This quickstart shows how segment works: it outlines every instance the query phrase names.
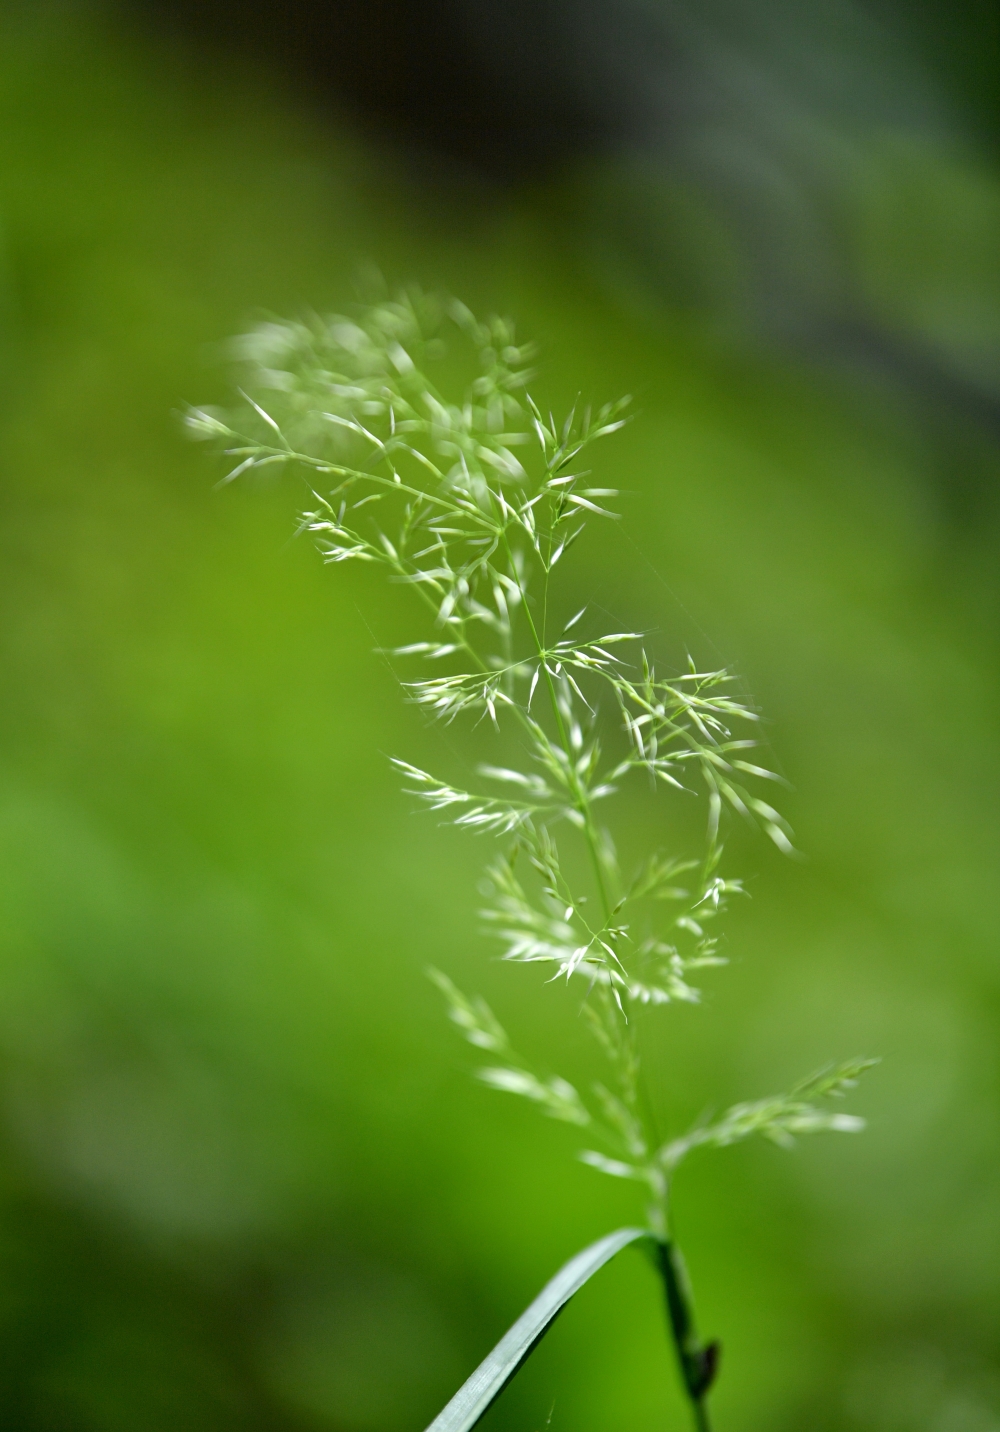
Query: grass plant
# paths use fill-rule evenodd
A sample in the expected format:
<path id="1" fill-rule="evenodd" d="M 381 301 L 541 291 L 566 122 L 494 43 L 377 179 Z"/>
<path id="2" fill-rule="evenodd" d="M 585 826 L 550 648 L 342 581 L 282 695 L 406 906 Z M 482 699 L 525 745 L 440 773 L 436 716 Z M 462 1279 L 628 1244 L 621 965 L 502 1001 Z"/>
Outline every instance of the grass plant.
<path id="1" fill-rule="evenodd" d="M 696 1429 L 709 1428 L 706 1398 L 718 1368 L 718 1344 L 698 1339 L 685 1267 L 670 1224 L 670 1190 L 678 1168 L 691 1154 L 759 1135 L 785 1147 L 805 1133 L 859 1131 L 864 1121 L 835 1107 L 873 1060 L 855 1059 L 811 1075 L 783 1094 L 733 1106 L 717 1117 L 661 1138 L 643 1077 L 644 1007 L 695 1004 L 704 974 L 726 963 L 713 929 L 743 884 L 723 866 L 723 828 L 734 816 L 758 826 L 782 853 L 793 854 L 792 831 L 768 795 L 780 778 L 755 757 L 760 717 L 725 670 L 686 669 L 661 675 L 643 631 L 604 630 L 590 606 L 568 613 L 559 582 L 568 555 L 592 524 L 616 521 L 613 490 L 593 485 L 584 464 L 588 448 L 623 428 L 627 401 L 575 409 L 558 422 L 529 395 L 534 355 L 505 320 L 479 321 L 461 304 L 410 290 L 354 316 L 261 323 L 234 345 L 243 376 L 238 415 L 196 409 L 187 416 L 191 434 L 220 443 L 233 463 L 223 482 L 269 467 L 295 467 L 305 475 L 311 497 L 300 522 L 329 564 L 370 563 L 410 591 L 424 626 L 393 657 L 412 666 L 401 683 L 408 699 L 440 723 L 468 722 L 487 756 L 471 789 L 398 758 L 394 763 L 414 798 L 459 827 L 501 839 L 502 849 L 488 868 L 484 921 L 508 964 L 535 967 L 566 987 L 594 1039 L 595 1075 L 583 1088 L 517 1048 L 488 1005 L 439 970 L 429 970 L 461 1035 L 484 1057 L 476 1074 L 488 1086 L 517 1096 L 581 1132 L 580 1160 L 607 1176 L 638 1182 L 647 1193 L 648 1227 L 613 1233 L 567 1263 L 431 1426 L 437 1432 L 473 1427 L 575 1290 L 623 1246 L 646 1246 L 663 1281 L 670 1332 Z M 694 792 L 705 804 L 705 840 L 694 852 L 653 849 L 628 869 L 616 851 L 616 796 L 637 781 L 652 801 Z M 463 359 L 470 376 L 453 397 L 447 387 Z"/>

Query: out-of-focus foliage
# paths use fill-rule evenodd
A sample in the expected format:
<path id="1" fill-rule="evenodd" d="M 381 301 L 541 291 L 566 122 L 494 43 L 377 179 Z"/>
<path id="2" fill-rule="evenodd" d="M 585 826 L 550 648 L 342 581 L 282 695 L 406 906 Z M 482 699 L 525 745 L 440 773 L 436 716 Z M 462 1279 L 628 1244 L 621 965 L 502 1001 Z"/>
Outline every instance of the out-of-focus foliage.
<path id="1" fill-rule="evenodd" d="M 391 156 L 336 133 L 256 72 L 182 45 L 157 45 L 86 8 L 8 7 L 0 83 L 5 149 L 0 182 L 3 508 L 0 1046 L 0 1421 L 28 1432 L 256 1428 L 379 1431 L 423 1425 L 564 1257 L 636 1213 L 640 1192 L 568 1161 L 574 1133 L 470 1084 L 422 967 L 432 960 L 483 991 L 514 1041 L 532 1041 L 536 991 L 522 1003 L 471 938 L 479 853 L 458 835 L 413 818 L 382 753 L 404 749 L 433 770 L 445 738 L 400 701 L 395 675 L 371 653 L 406 640 L 404 595 L 355 570 L 331 576 L 291 534 L 300 492 L 277 484 L 219 490 L 169 414 L 225 385 L 218 344 L 255 310 L 344 309 L 360 260 L 461 293 L 479 311 L 511 312 L 547 354 L 538 389 L 558 407 L 635 392 L 639 419 L 595 461 L 595 485 L 620 487 L 636 538 L 577 579 L 628 630 L 657 610 L 663 643 L 739 670 L 771 719 L 775 758 L 796 789 L 787 810 L 809 862 L 777 862 L 750 835 L 736 852 L 753 899 L 731 919 L 728 979 L 704 1009 L 678 1011 L 659 1054 L 676 1124 L 784 1086 L 828 1054 L 872 1047 L 885 1061 L 856 1104 L 871 1121 L 865 1138 L 783 1154 L 751 1142 L 692 1165 L 675 1214 L 699 1293 L 699 1316 L 726 1344 L 717 1420 L 726 1429 L 977 1432 L 997 1426 L 997 958 L 996 453 L 986 428 L 935 419 L 929 398 L 725 346 L 667 302 L 654 315 L 615 306 L 554 192 L 516 197 L 416 186 Z M 990 174 L 887 143 L 882 174 L 846 209 L 884 322 L 939 326 L 961 292 L 965 327 L 992 345 L 989 253 L 976 237 L 997 199 Z M 588 1288 L 492 1414 L 495 1426 L 589 1428 L 680 1423 L 654 1281 L 635 1259 Z M 976 502 L 948 504 L 947 462 Z M 562 1025 L 570 1074 L 582 1036 L 571 1016 Z"/>

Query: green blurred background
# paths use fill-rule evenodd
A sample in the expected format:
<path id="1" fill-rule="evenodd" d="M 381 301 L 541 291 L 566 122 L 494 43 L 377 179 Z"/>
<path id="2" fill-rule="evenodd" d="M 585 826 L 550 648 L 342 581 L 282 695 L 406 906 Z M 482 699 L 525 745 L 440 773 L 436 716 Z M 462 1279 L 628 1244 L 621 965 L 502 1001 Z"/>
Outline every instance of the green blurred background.
<path id="1" fill-rule="evenodd" d="M 434 762 L 443 738 L 406 707 L 376 648 L 417 628 L 403 595 L 354 570 L 325 570 L 307 542 L 290 540 L 301 492 L 294 483 L 214 489 L 219 470 L 179 432 L 183 404 L 226 400 L 223 341 L 256 314 L 345 308 L 365 267 L 456 293 L 477 312 L 509 312 L 544 351 L 537 393 L 552 405 L 636 393 L 638 419 L 598 455 L 601 481 L 626 489 L 624 535 L 571 571 L 574 586 L 706 663 L 731 662 L 764 708 L 805 864 L 735 831 L 732 856 L 753 894 L 728 923 L 732 960 L 703 1007 L 663 1012 L 658 1060 L 678 1128 L 705 1107 L 770 1094 L 831 1057 L 878 1052 L 884 1061 L 853 1100 L 870 1131 L 785 1152 L 749 1145 L 691 1162 L 676 1197 L 702 1328 L 726 1346 L 714 1407 L 721 1432 L 989 1432 L 1000 1427 L 998 1026 L 997 490 L 1000 375 L 1000 201 L 986 11 L 971 3 L 908 12 L 914 118 L 800 111 L 793 124 L 799 198 L 751 167 L 720 197 L 709 170 L 647 145 L 588 146 L 504 176 L 393 126 L 269 63 L 266 25 L 255 44 L 97 4 L 4 4 L 0 67 L 0 418 L 3 692 L 0 710 L 0 1426 L 32 1432 L 159 1432 L 168 1429 L 391 1432 L 422 1428 L 557 1266 L 590 1239 L 641 1216 L 640 1195 L 573 1162 L 574 1134 L 480 1088 L 421 971 L 430 960 L 488 998 L 525 1047 L 539 1047 L 551 1013 L 575 1056 L 564 998 L 496 962 L 476 928 L 476 885 L 488 847 L 412 814 L 385 757 Z M 642 1260 L 625 1255 L 580 1295 L 486 1425 L 521 1430 L 685 1427 L 655 1284 Z M 765 223 L 738 223 L 771 184 Z M 511 63 L 534 62 L 524 33 Z"/>

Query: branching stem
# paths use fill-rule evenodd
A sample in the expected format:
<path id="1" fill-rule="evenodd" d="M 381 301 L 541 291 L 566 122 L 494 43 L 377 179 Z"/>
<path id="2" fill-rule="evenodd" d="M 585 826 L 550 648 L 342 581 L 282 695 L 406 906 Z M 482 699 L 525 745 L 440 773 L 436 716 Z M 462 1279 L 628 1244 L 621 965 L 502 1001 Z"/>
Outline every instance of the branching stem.
<path id="1" fill-rule="evenodd" d="M 597 833 L 594 824 L 590 803 L 576 773 L 572 757 L 572 749 L 548 664 L 545 648 L 539 636 L 522 583 L 518 577 L 522 604 L 537 656 L 544 673 L 544 678 L 558 732 L 561 746 L 566 757 L 567 767 L 575 789 L 576 807 L 584 823 L 584 832 L 599 894 L 606 928 L 610 922 L 612 906 L 608 894 L 599 854 Z M 509 555 L 510 550 L 505 533 L 504 539 Z M 511 554 L 511 567 L 515 570 L 513 559 Z"/>
<path id="2" fill-rule="evenodd" d="M 483 765 L 479 773 L 509 794 L 476 795 L 398 761 L 429 805 L 469 830 L 515 835 L 511 852 L 490 868 L 490 921 L 512 963 L 539 964 L 587 991 L 581 1008 L 613 1069 L 612 1090 L 595 1081 L 584 1091 L 523 1059 L 485 1002 L 465 997 L 443 974 L 434 974 L 457 1026 L 492 1063 L 478 1071 L 486 1083 L 531 1100 L 550 1116 L 589 1131 L 583 1161 L 612 1176 L 648 1187 L 671 1333 L 696 1432 L 710 1432 L 706 1396 L 714 1375 L 718 1347 L 698 1343 L 682 1259 L 670 1239 L 668 1197 L 673 1170 L 695 1149 L 724 1146 L 755 1134 L 786 1144 L 802 1133 L 861 1128 L 862 1120 L 829 1111 L 821 1101 L 842 1096 L 870 1061 L 858 1060 L 822 1071 L 784 1094 L 736 1106 L 660 1146 L 639 1055 L 638 1007 L 697 1003 L 699 971 L 724 963 L 706 926 L 743 887 L 720 873 L 720 813 L 727 809 L 756 824 L 788 854 L 791 829 L 751 783 L 776 777 L 745 759 L 753 740 L 732 731 L 756 721 L 757 713 L 730 695 L 729 673 L 690 668 L 675 678 L 658 678 L 638 633 L 579 634 L 586 606 L 549 646 L 549 578 L 592 518 L 608 519 L 608 489 L 587 487 L 575 459 L 585 447 L 622 427 L 624 402 L 569 415 L 560 429 L 524 392 L 531 353 L 500 318 L 481 324 L 460 306 L 411 292 L 373 306 L 355 322 L 341 317 L 262 325 L 242 341 L 250 370 L 242 391 L 245 421 L 230 424 L 208 410 L 189 415 L 192 433 L 220 441 L 237 465 L 223 481 L 256 468 L 295 462 L 334 487 L 302 521 L 330 561 L 377 563 L 414 589 L 441 637 L 400 648 L 402 654 L 452 658 L 424 680 L 404 683 L 409 697 L 442 719 L 513 712 L 530 755 L 517 770 Z M 656 793 L 699 774 L 709 800 L 704 859 L 650 854 L 632 879 L 623 878 L 610 836 L 593 809 L 638 773 Z M 424 371 L 444 331 L 474 349 L 480 372 L 465 392 L 449 402 Z M 554 828 L 565 818 L 586 848 L 598 900 L 589 906 L 563 870 Z M 531 716 L 532 693 L 544 681 L 554 727 Z M 539 613 L 527 595 L 539 572 L 544 580 Z"/>

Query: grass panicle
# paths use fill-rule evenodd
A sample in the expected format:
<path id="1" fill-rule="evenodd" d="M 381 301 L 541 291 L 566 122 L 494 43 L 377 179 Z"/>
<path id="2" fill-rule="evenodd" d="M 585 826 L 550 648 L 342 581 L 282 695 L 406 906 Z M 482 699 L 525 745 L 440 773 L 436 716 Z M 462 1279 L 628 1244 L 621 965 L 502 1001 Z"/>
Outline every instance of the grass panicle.
<path id="1" fill-rule="evenodd" d="M 488 1059 L 478 1074 L 489 1087 L 525 1098 L 549 1116 L 588 1130 L 582 1161 L 606 1175 L 637 1180 L 648 1189 L 650 1228 L 662 1242 L 671 1323 L 698 1426 L 708 1426 L 704 1400 L 717 1354 L 684 1342 L 689 1326 L 668 1215 L 670 1181 L 687 1155 L 759 1135 L 785 1147 L 803 1134 L 860 1130 L 862 1119 L 829 1108 L 873 1061 L 857 1060 L 823 1071 L 781 1095 L 741 1105 L 661 1143 L 641 1092 L 637 1008 L 698 1002 L 705 973 L 726 963 L 712 930 L 743 883 L 723 869 L 722 827 L 727 812 L 755 825 L 785 854 L 794 853 L 792 829 L 765 794 L 782 781 L 755 756 L 759 716 L 724 669 L 659 673 L 643 632 L 604 630 L 589 606 L 562 621 L 562 561 L 590 525 L 617 521 L 614 490 L 593 484 L 586 464 L 590 448 L 624 427 L 628 400 L 574 409 L 559 422 L 530 397 L 534 353 L 503 319 L 480 322 L 462 305 L 410 290 L 355 317 L 262 323 L 233 346 L 244 373 L 239 415 L 191 411 L 191 433 L 221 443 L 231 463 L 223 482 L 265 468 L 294 467 L 306 477 L 310 498 L 300 522 L 328 563 L 366 562 L 411 591 L 424 625 L 395 652 L 407 699 L 440 722 L 476 725 L 492 758 L 478 768 L 476 789 L 465 789 L 400 759 L 395 762 L 407 789 L 432 811 L 463 828 L 509 841 L 489 867 L 485 923 L 511 965 L 538 965 L 574 990 L 603 1068 L 585 1089 L 521 1057 L 484 1001 L 463 994 L 441 971 L 430 971 L 462 1036 Z M 694 791 L 705 804 L 705 839 L 700 851 L 678 854 L 655 849 L 633 870 L 622 869 L 613 834 L 620 792 L 638 781 L 657 799 Z M 435 384 L 434 372 L 452 373 L 457 355 L 470 363 L 470 377 L 457 396 Z"/>

